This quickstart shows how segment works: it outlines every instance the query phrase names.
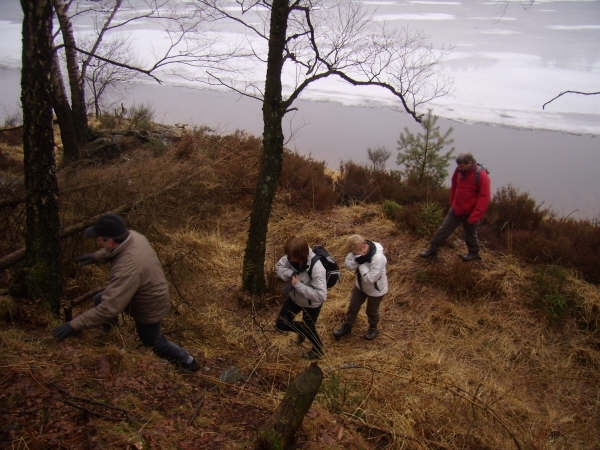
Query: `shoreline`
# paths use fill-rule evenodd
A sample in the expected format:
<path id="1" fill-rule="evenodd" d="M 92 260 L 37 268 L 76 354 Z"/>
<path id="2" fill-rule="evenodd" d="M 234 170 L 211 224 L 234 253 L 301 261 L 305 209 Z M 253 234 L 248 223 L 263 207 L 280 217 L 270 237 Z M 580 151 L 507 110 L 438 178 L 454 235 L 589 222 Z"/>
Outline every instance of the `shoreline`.
<path id="1" fill-rule="evenodd" d="M 443 132 L 452 126 L 455 152 L 469 151 L 491 171 L 493 194 L 498 188 L 510 185 L 531 196 L 537 203 L 563 217 L 568 215 L 580 219 L 600 218 L 600 179 L 597 175 L 597 169 L 600 165 L 600 135 L 571 133 L 562 131 L 520 128 L 485 122 L 469 123 L 439 117 L 438 125 Z M 326 100 L 299 100 L 293 104 L 298 109 L 287 114 L 283 124 L 288 149 L 324 162 L 333 170 L 337 170 L 342 162 L 351 160 L 359 164 L 369 164 L 367 149 L 383 146 L 392 153 L 386 169 L 398 170 L 396 163 L 396 144 L 400 134 L 406 127 L 413 133 L 421 132 L 418 124 L 405 113 L 383 107 L 363 106 L 349 106 Z M 257 136 L 262 136 L 262 114 L 259 102 L 235 93 L 196 88 L 171 86 L 151 87 L 139 85 L 128 91 L 127 98 L 134 104 L 150 104 L 162 122 L 209 126 L 219 133 L 241 130 Z"/>
<path id="2" fill-rule="evenodd" d="M 510 185 L 532 197 L 537 203 L 563 217 L 568 215 L 581 219 L 600 219 L 600 179 L 597 175 L 597 169 L 600 165 L 600 135 L 580 134 L 564 131 L 522 128 L 493 123 L 464 121 L 439 117 L 438 124 L 442 133 L 452 126 L 455 152 L 469 151 L 490 170 L 493 194 L 498 188 Z M 368 164 L 367 148 L 385 147 L 391 154 L 387 164 L 388 170 L 398 170 L 396 163 L 396 141 L 406 127 L 414 134 L 420 131 L 418 124 L 406 114 L 387 107 L 348 105 L 325 100 L 299 100 L 293 105 L 298 109 L 287 114 L 284 122 L 285 146 L 291 150 L 320 161 L 336 171 L 343 161 L 352 161 L 358 164 Z M 241 131 L 258 136 L 262 136 L 262 115 L 260 102 L 235 93 L 183 86 L 155 85 L 139 83 L 112 95 L 117 106 L 122 102 L 126 107 L 145 105 L 151 108 L 156 122 L 168 124 L 183 123 L 193 126 L 208 126 L 220 134 Z M 17 106 L 20 75 L 17 70 L 0 68 L 2 105 L 1 113 L 8 114 L 11 94 Z M 6 71 L 12 73 L 12 80 L 6 80 Z"/>

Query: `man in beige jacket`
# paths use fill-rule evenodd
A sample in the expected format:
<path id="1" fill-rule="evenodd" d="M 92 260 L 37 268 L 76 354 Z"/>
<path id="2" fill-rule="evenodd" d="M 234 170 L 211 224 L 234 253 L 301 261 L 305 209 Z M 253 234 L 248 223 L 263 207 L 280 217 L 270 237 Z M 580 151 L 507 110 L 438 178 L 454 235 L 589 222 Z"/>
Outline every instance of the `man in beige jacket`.
<path id="1" fill-rule="evenodd" d="M 61 325 L 53 330 L 53 334 L 59 341 L 80 330 L 105 324 L 114 320 L 122 311 L 127 311 L 135 321 L 137 332 L 144 346 L 151 347 L 158 356 L 169 360 L 184 370 L 197 371 L 200 366 L 196 359 L 181 347 L 167 340 L 161 331 L 161 322 L 171 308 L 167 281 L 156 253 L 145 236 L 133 230 L 128 230 L 121 216 L 114 214 L 105 214 L 83 232 L 86 237 L 95 238 L 100 250 L 77 257 L 79 264 L 110 262 L 111 266 L 109 282 L 95 300 L 96 305 L 68 322 Z"/>

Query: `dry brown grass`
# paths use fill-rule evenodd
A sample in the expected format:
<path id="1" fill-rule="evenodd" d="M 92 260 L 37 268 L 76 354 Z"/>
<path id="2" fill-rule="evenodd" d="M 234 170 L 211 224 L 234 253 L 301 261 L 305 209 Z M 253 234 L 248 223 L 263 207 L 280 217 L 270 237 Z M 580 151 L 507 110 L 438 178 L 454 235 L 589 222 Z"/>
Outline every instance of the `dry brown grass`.
<path id="1" fill-rule="evenodd" d="M 193 375 L 178 374 L 171 365 L 141 347 L 130 318 L 123 317 L 118 330 L 88 330 L 59 344 L 50 337 L 50 330 L 60 322 L 31 301 L 16 303 L 4 294 L 0 304 L 7 323 L 0 331 L 1 405 L 0 443 L 6 448 L 65 448 L 232 449 L 251 448 L 258 431 L 274 411 L 291 379 L 308 365 L 292 336 L 276 332 L 273 325 L 279 308 L 279 283 L 270 275 L 270 301 L 257 308 L 241 306 L 238 293 L 255 167 L 256 139 L 241 134 L 221 138 L 202 133 L 175 143 L 162 155 L 145 148 L 129 151 L 110 163 L 85 163 L 61 171 L 63 222 L 72 223 L 127 202 L 139 202 L 125 215 L 131 226 L 147 234 L 155 246 L 170 281 L 173 309 L 164 324 L 165 334 L 203 359 L 203 370 Z M 568 273 L 569 287 L 581 300 L 556 326 L 536 304 L 530 289 L 535 270 L 512 257 L 484 250 L 482 263 L 465 264 L 454 254 L 463 249 L 443 248 L 437 261 L 427 262 L 415 256 L 427 243 L 385 219 L 379 205 L 359 204 L 322 211 L 295 209 L 286 204 L 287 194 L 281 191 L 272 212 L 267 245 L 266 270 L 270 274 L 290 234 L 304 235 L 312 244 L 323 244 L 343 263 L 345 237 L 357 232 L 382 243 L 386 249 L 391 290 L 382 304 L 381 334 L 372 342 L 361 338 L 368 325 L 362 310 L 351 335 L 336 342 L 331 332 L 343 319 L 354 274 L 344 270 L 340 283 L 331 289 L 318 324 L 327 355 L 318 363 L 324 373 L 323 385 L 302 426 L 297 447 L 305 449 L 597 449 L 600 445 L 600 349 L 599 343 L 600 290 Z M 101 285 L 107 270 L 93 266 L 75 267 L 72 258 L 93 245 L 75 236 L 64 243 L 65 284 L 68 297 Z M 221 379 L 237 370 L 241 377 Z M 75 314 L 90 306 L 85 304 L 75 309 Z"/>

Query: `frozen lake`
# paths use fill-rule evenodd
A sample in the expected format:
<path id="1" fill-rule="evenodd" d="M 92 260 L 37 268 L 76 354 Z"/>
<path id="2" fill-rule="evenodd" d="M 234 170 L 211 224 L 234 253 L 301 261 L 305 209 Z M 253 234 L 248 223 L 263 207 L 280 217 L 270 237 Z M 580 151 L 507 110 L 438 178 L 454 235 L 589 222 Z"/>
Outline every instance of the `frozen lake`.
<path id="1" fill-rule="evenodd" d="M 448 49 L 439 69 L 452 80 L 452 92 L 428 105 L 440 119 L 442 129 L 453 126 L 456 151 L 472 151 L 480 161 L 490 167 L 494 189 L 510 183 L 562 215 L 572 214 L 579 217 L 600 218 L 600 96 L 565 95 L 542 109 L 542 105 L 563 90 L 600 91 L 600 1 L 389 1 L 362 1 L 373 17 L 373 23 L 385 22 L 389 26 L 423 32 L 436 47 Z M 415 132 L 417 128 L 383 92 L 358 89 L 339 83 L 326 81 L 313 85 L 295 105 L 300 109 L 289 117 L 285 130 L 289 147 L 327 162 L 330 167 L 337 168 L 341 161 L 367 162 L 367 147 L 384 146 L 393 153 L 387 167 L 395 168 L 396 140 L 406 125 Z M 165 84 L 161 86 L 145 81 L 130 87 L 116 99 L 127 105 L 144 104 L 152 107 L 157 121 L 210 126 L 224 132 L 242 129 L 259 136 L 262 131 L 260 104 L 244 97 L 173 79 L 165 74 Z M 0 119 L 14 113 L 19 106 L 20 25 L 21 15 L 18 2 L 1 2 L 0 9 Z M 158 29 L 139 27 L 129 35 L 138 53 L 147 54 L 149 45 L 158 46 L 164 39 Z M 239 75 L 260 84 L 264 78 L 263 67 L 257 66 Z M 229 38 L 237 30 L 223 30 L 223 39 Z"/>

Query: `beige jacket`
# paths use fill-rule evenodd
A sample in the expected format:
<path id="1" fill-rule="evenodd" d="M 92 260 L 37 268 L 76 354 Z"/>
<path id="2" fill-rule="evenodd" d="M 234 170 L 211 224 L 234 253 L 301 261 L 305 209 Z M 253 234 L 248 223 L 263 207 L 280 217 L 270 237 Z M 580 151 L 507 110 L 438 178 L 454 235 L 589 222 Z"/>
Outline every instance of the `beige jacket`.
<path id="1" fill-rule="evenodd" d="M 104 249 L 99 250 L 94 254 L 98 262 L 110 262 L 111 266 L 109 283 L 102 292 L 102 302 L 95 307 L 84 312 L 72 320 L 69 324 L 76 330 L 92 327 L 102 324 L 126 310 L 138 324 L 152 324 L 161 321 L 166 315 L 170 308 L 170 302 L 167 282 L 160 262 L 154 250 L 145 236 L 131 229 L 129 235 L 124 242 L 112 251 L 108 251 Z"/>

